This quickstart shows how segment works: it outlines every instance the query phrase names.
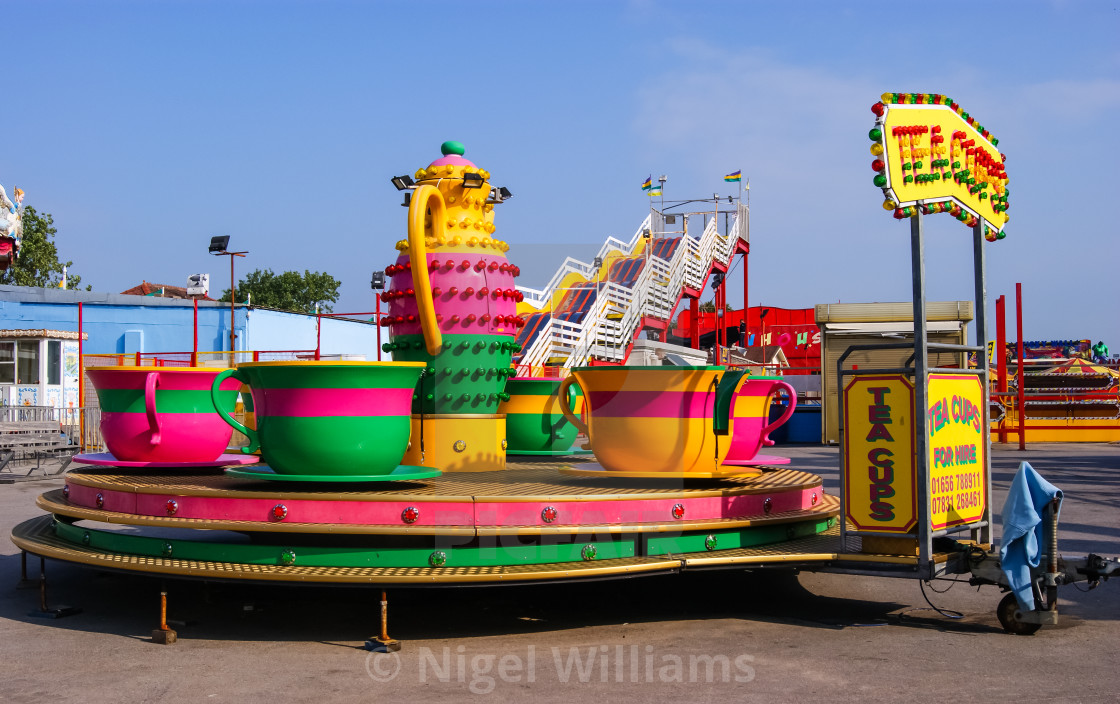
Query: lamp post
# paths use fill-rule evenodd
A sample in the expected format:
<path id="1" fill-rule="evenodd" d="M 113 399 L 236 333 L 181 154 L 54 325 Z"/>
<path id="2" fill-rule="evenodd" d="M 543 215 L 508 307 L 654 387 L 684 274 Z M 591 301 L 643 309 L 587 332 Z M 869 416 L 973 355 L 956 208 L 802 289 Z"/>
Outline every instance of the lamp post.
<path id="1" fill-rule="evenodd" d="M 760 341 L 762 349 L 762 357 L 761 359 L 764 366 L 767 361 L 766 350 L 766 328 L 765 319 L 770 310 L 770 309 L 762 308 L 760 312 L 761 336 Z M 763 368 L 764 373 L 766 369 L 765 365 Z"/>
<path id="2" fill-rule="evenodd" d="M 713 363 L 717 365 L 721 363 L 721 355 L 720 351 L 721 343 L 721 332 L 724 322 L 724 307 L 722 301 L 722 288 L 724 281 L 724 274 L 719 271 L 715 271 L 712 275 L 711 287 L 714 292 L 715 323 L 714 358 Z"/>
<path id="3" fill-rule="evenodd" d="M 377 356 L 378 361 L 381 361 L 382 348 L 381 337 L 381 293 L 375 293 L 376 310 L 375 315 L 376 330 Z M 375 291 L 383 291 L 385 288 L 385 273 L 382 271 L 373 271 L 371 281 L 371 289 Z"/>
<path id="4" fill-rule="evenodd" d="M 231 281 L 230 322 L 230 367 L 235 367 L 235 288 L 234 265 L 234 257 L 244 257 L 249 251 L 235 252 L 228 251 L 229 236 L 213 236 L 209 248 L 209 253 L 216 256 L 230 256 Z"/>

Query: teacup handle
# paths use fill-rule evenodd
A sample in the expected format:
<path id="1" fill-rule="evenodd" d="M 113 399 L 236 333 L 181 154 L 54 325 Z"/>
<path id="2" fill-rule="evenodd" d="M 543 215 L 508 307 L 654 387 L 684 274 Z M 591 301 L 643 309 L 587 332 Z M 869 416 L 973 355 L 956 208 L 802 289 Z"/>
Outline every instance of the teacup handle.
<path id="1" fill-rule="evenodd" d="M 572 411 L 570 403 L 569 389 L 572 385 L 577 383 L 575 376 L 568 376 L 562 382 L 558 391 L 558 399 L 561 410 L 566 420 L 578 429 L 581 433 L 590 436 L 587 425 Z"/>
<path id="2" fill-rule="evenodd" d="M 223 382 L 228 378 L 233 378 L 247 385 L 249 381 L 239 369 L 231 368 L 221 372 L 215 377 L 211 387 L 211 398 L 215 409 L 223 421 L 249 438 L 249 445 L 240 449 L 241 453 L 248 454 L 256 452 L 260 447 L 258 434 L 256 430 L 247 427 L 236 420 L 222 409 L 219 403 L 217 395 Z"/>
<path id="3" fill-rule="evenodd" d="M 717 377 L 715 393 L 715 400 L 713 406 L 712 427 L 714 435 L 726 435 L 730 434 L 731 418 L 734 412 L 733 405 L 734 399 L 741 387 L 749 378 L 749 373 L 744 370 L 726 370 L 722 377 Z"/>
<path id="4" fill-rule="evenodd" d="M 156 399 L 156 389 L 159 384 L 159 372 L 153 371 L 146 374 L 144 394 L 145 410 L 150 430 L 150 444 L 157 447 L 161 442 L 161 423 L 157 412 Z"/>
<path id="5" fill-rule="evenodd" d="M 797 404 L 797 394 L 793 387 L 786 382 L 777 382 L 771 390 L 770 395 L 784 388 L 790 398 L 790 403 L 785 412 L 775 421 L 764 428 L 762 432 L 762 442 L 764 446 L 771 446 L 775 444 L 769 437 L 769 433 L 786 422 L 793 414 Z"/>

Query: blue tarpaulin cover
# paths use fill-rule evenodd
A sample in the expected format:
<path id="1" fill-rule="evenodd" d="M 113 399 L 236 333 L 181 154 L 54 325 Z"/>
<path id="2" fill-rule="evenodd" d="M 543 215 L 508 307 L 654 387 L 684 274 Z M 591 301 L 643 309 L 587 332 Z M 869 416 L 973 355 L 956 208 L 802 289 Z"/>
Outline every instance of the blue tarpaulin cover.
<path id="1" fill-rule="evenodd" d="M 1055 498 L 1061 499 L 1062 492 L 1048 482 L 1026 462 L 1022 462 L 1012 483 L 1002 510 L 1001 566 L 1020 607 L 1024 611 L 1034 611 L 1035 603 L 1032 587 L 1031 570 L 1039 565 L 1042 552 L 1043 530 L 1043 517 L 1046 506 Z"/>

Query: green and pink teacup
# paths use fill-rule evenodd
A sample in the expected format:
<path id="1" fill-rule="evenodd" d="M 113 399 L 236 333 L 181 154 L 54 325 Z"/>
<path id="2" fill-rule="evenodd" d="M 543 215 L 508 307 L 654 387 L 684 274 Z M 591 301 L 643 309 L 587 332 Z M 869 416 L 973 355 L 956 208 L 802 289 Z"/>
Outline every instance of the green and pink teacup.
<path id="1" fill-rule="evenodd" d="M 225 452 L 233 432 L 214 411 L 216 407 L 228 413 L 234 409 L 239 387 L 235 380 L 223 378 L 219 383 L 220 368 L 111 366 L 87 368 L 86 372 L 96 391 L 101 412 L 100 428 L 107 448 L 116 460 L 132 462 L 176 463 L 191 462 L 208 463 L 218 459 Z"/>
<path id="2" fill-rule="evenodd" d="M 499 413 L 506 414 L 506 435 L 508 443 L 507 454 L 530 453 L 561 453 L 571 450 L 577 435 L 577 428 L 565 419 L 559 400 L 559 390 L 563 379 L 556 377 L 514 377 L 506 381 L 505 391 L 510 397 L 499 407 Z M 569 400 L 575 414 L 582 413 L 582 396 L 578 386 L 568 388 L 575 397 Z"/>
<path id="3" fill-rule="evenodd" d="M 389 474 L 399 466 L 409 443 L 411 408 L 415 388 L 426 365 L 421 362 L 284 361 L 247 363 L 221 373 L 214 381 L 215 405 L 223 421 L 249 437 L 249 445 L 241 450 L 247 454 L 260 450 L 263 460 L 275 473 L 290 475 L 377 476 Z M 257 428 L 253 429 L 240 424 L 220 407 L 219 390 L 226 381 L 245 383 L 250 387 Z"/>

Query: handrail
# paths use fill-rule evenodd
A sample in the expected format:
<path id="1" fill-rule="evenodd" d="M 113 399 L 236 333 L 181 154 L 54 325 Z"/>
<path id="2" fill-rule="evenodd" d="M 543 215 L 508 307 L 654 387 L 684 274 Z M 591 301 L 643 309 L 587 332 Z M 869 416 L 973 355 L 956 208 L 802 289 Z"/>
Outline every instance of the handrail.
<path id="1" fill-rule="evenodd" d="M 527 302 L 535 308 L 540 308 L 550 299 L 565 277 L 571 273 L 577 273 L 582 275 L 586 278 L 593 278 L 595 274 L 594 263 L 586 263 L 568 256 L 546 286 L 539 290 L 521 286 L 517 287 L 524 295 Z M 642 223 L 628 242 L 624 242 L 610 235 L 601 247 L 596 256 L 605 261 L 607 256 L 611 251 L 618 250 L 625 256 L 631 256 L 644 231 L 651 226 L 651 215 L 647 215 Z"/>
<path id="2" fill-rule="evenodd" d="M 699 288 L 716 261 L 727 265 L 745 228 L 738 215 L 727 235 L 720 235 L 716 218 L 708 219 L 700 238 L 684 235 L 669 260 L 648 253 L 641 273 L 630 288 L 613 281 L 599 282 L 594 302 L 579 325 L 552 317 L 520 359 L 523 364 L 539 367 L 556 356 L 567 355 L 563 367 L 567 369 L 585 365 L 593 355 L 619 362 L 627 357 L 635 334 L 645 317 L 668 318 L 683 293 L 684 287 Z M 518 287 L 530 303 L 537 307 L 554 294 L 558 285 L 568 273 L 576 272 L 586 277 L 594 273 L 594 268 L 581 262 L 568 258 L 546 288 L 539 291 Z M 652 218 L 648 215 L 627 246 L 629 251 L 618 248 L 625 255 L 632 254 L 641 234 L 650 224 Z M 600 257 L 619 241 L 609 237 L 600 252 Z M 745 222 L 746 208 L 740 211 Z M 622 317 L 611 318 L 620 312 Z"/>

